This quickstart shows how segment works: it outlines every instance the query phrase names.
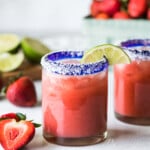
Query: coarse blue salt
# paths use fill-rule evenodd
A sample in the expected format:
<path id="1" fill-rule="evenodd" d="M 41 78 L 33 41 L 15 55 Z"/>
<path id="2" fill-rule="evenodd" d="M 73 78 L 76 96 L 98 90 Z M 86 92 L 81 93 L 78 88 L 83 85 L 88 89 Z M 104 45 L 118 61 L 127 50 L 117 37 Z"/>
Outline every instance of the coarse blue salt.
<path id="1" fill-rule="evenodd" d="M 63 75 L 72 75 L 70 76 L 79 75 L 88 75 L 96 73 L 103 71 L 108 68 L 108 62 L 106 58 L 105 57 L 101 60 L 97 62 L 93 63 L 87 63 L 83 64 L 71 62 L 70 60 L 74 60 L 76 59 L 78 60 L 82 58 L 84 54 L 84 51 L 70 51 L 66 50 L 68 51 L 58 51 L 50 53 L 42 57 L 41 62 L 42 67 L 47 71 L 50 72 Z M 62 62 L 66 60 L 69 60 L 68 63 Z"/>
<path id="2" fill-rule="evenodd" d="M 133 40 L 129 40 L 122 42 L 121 41 L 121 46 L 124 50 L 129 56 L 130 57 L 132 58 L 130 59 L 136 60 L 134 59 L 139 60 L 137 59 L 142 60 L 150 60 L 150 39 L 131 39 Z"/>

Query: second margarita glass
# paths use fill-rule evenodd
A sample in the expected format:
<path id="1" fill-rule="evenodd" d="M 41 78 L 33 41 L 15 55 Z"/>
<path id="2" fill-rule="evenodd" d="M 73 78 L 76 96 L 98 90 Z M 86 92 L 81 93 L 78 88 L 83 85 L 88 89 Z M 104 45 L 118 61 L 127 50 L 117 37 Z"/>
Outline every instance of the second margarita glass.
<path id="1" fill-rule="evenodd" d="M 122 121 L 129 123 L 141 125 L 150 125 L 150 39 L 134 39 L 132 40 L 126 41 L 121 43 L 121 45 L 126 53 L 128 54 L 132 61 L 130 64 L 121 64 L 115 65 L 114 69 L 115 91 L 115 113 L 117 118 Z"/>

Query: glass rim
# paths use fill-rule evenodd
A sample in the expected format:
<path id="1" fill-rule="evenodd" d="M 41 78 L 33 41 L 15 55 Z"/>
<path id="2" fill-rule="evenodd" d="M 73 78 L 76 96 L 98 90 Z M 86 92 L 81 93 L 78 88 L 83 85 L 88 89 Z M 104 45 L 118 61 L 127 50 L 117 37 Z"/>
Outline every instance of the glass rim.
<path id="1" fill-rule="evenodd" d="M 143 60 L 147 59 L 150 60 L 150 39 L 132 39 L 130 40 L 129 40 L 121 42 L 121 46 L 125 52 L 128 52 L 126 53 L 130 56 L 129 57 L 136 59 L 142 59 L 140 60 L 145 59 Z"/>
<path id="2" fill-rule="evenodd" d="M 86 63 L 80 64 L 82 63 L 75 63 L 73 62 L 67 63 L 61 61 L 65 60 L 76 59 L 80 59 L 82 58 L 85 51 L 69 50 L 57 50 L 59 51 L 54 51 L 47 54 L 42 57 L 41 62 L 42 67 L 47 71 L 53 73 L 63 75 L 71 75 L 69 76 L 78 75 L 88 75 L 98 73 L 102 71 L 103 71 L 108 68 L 109 64 L 108 65 L 108 61 L 105 57 L 99 61 L 92 63 Z"/>

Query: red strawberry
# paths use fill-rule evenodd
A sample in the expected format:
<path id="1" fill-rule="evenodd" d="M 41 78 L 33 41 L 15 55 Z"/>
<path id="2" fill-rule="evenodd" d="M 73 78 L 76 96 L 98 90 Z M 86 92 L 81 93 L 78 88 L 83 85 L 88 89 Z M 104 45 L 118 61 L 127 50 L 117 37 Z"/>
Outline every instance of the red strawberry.
<path id="1" fill-rule="evenodd" d="M 0 122 L 1 120 L 10 119 L 15 119 L 16 121 L 25 120 L 26 118 L 26 116 L 24 114 L 20 113 L 16 113 L 10 112 L 12 113 L 7 113 L 0 116 Z"/>
<path id="2" fill-rule="evenodd" d="M 28 107 L 34 106 L 35 105 L 37 101 L 35 88 L 33 83 L 31 79 L 28 77 L 25 76 L 21 77 L 14 82 L 8 86 L 8 88 L 6 92 L 6 96 L 8 100 L 12 103 L 17 106 Z"/>
<path id="3" fill-rule="evenodd" d="M 25 115 L 21 113 L 15 113 L 11 112 L 13 113 L 8 113 L 1 115 L 0 122 L 0 142 L 2 146 L 5 150 L 17 150 L 23 147 L 30 142 L 33 138 L 35 134 L 35 128 L 41 126 L 40 124 L 34 123 L 31 121 L 27 121 Z"/>
<path id="4" fill-rule="evenodd" d="M 127 12 L 123 11 L 119 11 L 115 13 L 113 17 L 115 19 L 130 19 L 130 18 Z"/>
<path id="5" fill-rule="evenodd" d="M 29 121 L 22 120 L 18 122 L 17 123 L 15 119 L 5 119 L 7 120 L 0 121 L 0 140 L 2 147 L 6 150 L 17 150 L 21 148 L 27 144 L 31 141 L 35 134 L 35 128 L 33 123 Z"/>
<path id="6" fill-rule="evenodd" d="M 90 12 L 93 17 L 94 17 L 99 13 L 99 9 L 100 3 L 99 1 L 93 1 L 91 5 Z"/>
<path id="7" fill-rule="evenodd" d="M 110 16 L 114 15 L 115 12 L 119 11 L 120 7 L 121 3 L 120 5 L 120 0 L 105 0 L 101 1 L 99 8 L 99 11 L 102 12 L 106 13 Z"/>
<path id="8" fill-rule="evenodd" d="M 148 8 L 147 13 L 147 19 L 150 20 L 150 8 Z"/>
<path id="9" fill-rule="evenodd" d="M 95 18 L 98 19 L 109 19 L 109 16 L 105 13 L 100 13 L 98 14 L 97 14 Z"/>
<path id="10" fill-rule="evenodd" d="M 142 14 L 143 16 L 146 11 L 147 7 L 147 0 L 130 0 L 128 4 L 128 12 L 130 16 L 134 18 L 138 18 L 142 16 Z"/>

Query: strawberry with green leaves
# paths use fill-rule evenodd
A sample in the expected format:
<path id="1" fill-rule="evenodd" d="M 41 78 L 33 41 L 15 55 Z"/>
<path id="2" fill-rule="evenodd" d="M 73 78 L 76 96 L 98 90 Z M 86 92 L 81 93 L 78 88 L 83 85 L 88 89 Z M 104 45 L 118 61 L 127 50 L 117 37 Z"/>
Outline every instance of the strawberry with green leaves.
<path id="1" fill-rule="evenodd" d="M 29 143 L 33 138 L 35 134 L 35 127 L 39 127 L 41 125 L 39 124 L 34 123 L 31 121 L 26 120 L 26 116 L 21 113 L 8 113 L 3 115 L 2 115 L 0 119 L 0 142 L 2 146 L 5 150 L 18 150 L 20 149 Z M 16 118 L 17 115 L 17 120 Z"/>
<path id="2" fill-rule="evenodd" d="M 11 113 L 2 114 L 0 117 L 0 122 L 1 120 L 10 119 L 15 119 L 16 121 L 25 120 L 26 120 L 26 116 L 24 114 L 20 113 L 16 113 L 10 112 Z"/>

